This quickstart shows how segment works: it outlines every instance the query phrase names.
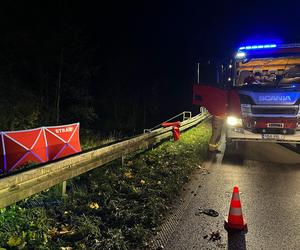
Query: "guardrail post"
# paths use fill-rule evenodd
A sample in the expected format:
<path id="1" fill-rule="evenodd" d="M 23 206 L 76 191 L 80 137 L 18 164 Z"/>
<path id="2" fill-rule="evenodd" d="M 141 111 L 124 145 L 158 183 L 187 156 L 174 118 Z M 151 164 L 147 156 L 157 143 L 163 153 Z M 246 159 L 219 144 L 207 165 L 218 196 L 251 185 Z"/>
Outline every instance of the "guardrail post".
<path id="1" fill-rule="evenodd" d="M 184 111 L 183 114 L 183 121 L 184 121 L 191 118 L 192 117 L 192 113 L 189 111 Z"/>
<path id="2" fill-rule="evenodd" d="M 202 107 L 200 107 L 200 114 L 204 114 L 204 108 Z"/>
<path id="3" fill-rule="evenodd" d="M 63 181 L 61 185 L 62 186 L 62 190 L 60 191 L 62 191 L 61 195 L 63 196 L 61 197 L 65 197 L 68 195 L 66 193 L 67 181 Z"/>

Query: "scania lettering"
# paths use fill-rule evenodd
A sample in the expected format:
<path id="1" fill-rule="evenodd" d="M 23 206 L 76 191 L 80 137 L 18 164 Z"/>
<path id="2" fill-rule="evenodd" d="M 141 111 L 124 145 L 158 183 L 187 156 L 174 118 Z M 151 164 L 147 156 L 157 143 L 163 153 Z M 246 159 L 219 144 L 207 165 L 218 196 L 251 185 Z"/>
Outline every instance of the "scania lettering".
<path id="1" fill-rule="evenodd" d="M 262 101 L 291 101 L 291 100 L 290 96 L 259 96 L 259 100 Z"/>

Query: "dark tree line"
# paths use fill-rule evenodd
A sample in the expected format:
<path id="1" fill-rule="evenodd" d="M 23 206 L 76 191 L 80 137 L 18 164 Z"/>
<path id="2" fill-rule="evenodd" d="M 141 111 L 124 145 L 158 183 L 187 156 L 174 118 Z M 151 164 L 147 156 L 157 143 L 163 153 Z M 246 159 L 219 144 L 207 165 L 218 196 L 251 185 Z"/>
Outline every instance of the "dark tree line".
<path id="1" fill-rule="evenodd" d="M 1 61 L 1 73 L 0 77 L 1 91 L 1 129 L 21 129 L 48 124 L 62 123 L 80 120 L 84 126 L 88 126 L 96 117 L 95 108 L 93 104 L 93 100 L 89 92 L 89 86 L 99 67 L 93 64 L 93 52 L 96 48 L 90 46 L 80 32 L 80 30 L 66 30 L 65 28 L 64 32 L 49 32 L 47 39 L 40 39 L 30 32 L 25 30 L 18 30 L 7 33 L 5 37 L 0 41 L 1 47 L 0 55 Z M 58 107 L 58 99 L 60 100 Z"/>
<path id="2" fill-rule="evenodd" d="M 2 17 L 4 24 L 1 35 L 0 44 L 0 110 L 1 114 L 0 123 L 0 130 L 13 130 L 33 128 L 38 126 L 70 123 L 79 121 L 83 129 L 103 132 L 120 131 L 127 134 L 138 133 L 144 128 L 152 126 L 164 119 L 184 109 L 178 93 L 182 92 L 183 88 L 169 87 L 179 82 L 178 73 L 183 68 L 176 68 L 172 67 L 174 56 L 171 51 L 164 51 L 167 46 L 166 42 L 160 46 L 158 41 L 148 41 L 148 32 L 135 26 L 135 20 L 126 23 L 122 22 L 122 16 L 116 21 L 109 15 L 117 9 L 107 13 L 99 7 L 100 12 L 96 15 L 96 11 L 79 16 L 81 6 L 75 6 L 65 1 L 52 4 L 42 5 L 21 3 L 17 6 L 7 6 L 10 11 L 6 16 Z M 122 5 L 118 10 L 122 10 Z M 91 18 L 89 14 L 95 16 Z"/>
<path id="3" fill-rule="evenodd" d="M 43 125 L 57 124 L 80 121 L 83 128 L 92 128 L 96 125 L 103 130 L 116 130 L 133 131 L 147 124 L 147 120 L 158 111 L 157 103 L 158 93 L 157 84 L 153 83 L 147 86 L 144 85 L 146 81 L 136 85 L 137 78 L 132 77 L 135 73 L 135 62 L 130 62 L 130 58 L 114 58 L 114 55 L 109 56 L 105 54 L 99 46 L 88 39 L 84 32 L 78 29 L 72 29 L 65 27 L 64 32 L 54 32 L 48 35 L 47 40 L 40 41 L 30 33 L 25 31 L 19 31 L 8 33 L 4 39 L 0 41 L 1 47 L 0 55 L 1 61 L 0 83 L 1 87 L 1 101 L 0 105 L 1 115 L 0 126 L 2 130 L 25 129 Z"/>

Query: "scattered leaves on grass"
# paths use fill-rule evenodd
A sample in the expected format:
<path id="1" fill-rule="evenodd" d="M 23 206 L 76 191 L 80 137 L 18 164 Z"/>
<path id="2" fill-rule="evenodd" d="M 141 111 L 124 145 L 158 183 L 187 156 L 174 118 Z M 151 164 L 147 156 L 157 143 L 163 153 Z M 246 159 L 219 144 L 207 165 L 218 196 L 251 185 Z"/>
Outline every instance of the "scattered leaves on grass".
<path id="1" fill-rule="evenodd" d="M 127 171 L 129 172 L 126 172 L 122 175 L 126 178 L 129 179 L 133 179 L 134 177 L 134 176 L 131 171 Z"/>
<path id="2" fill-rule="evenodd" d="M 16 247 L 21 245 L 22 243 L 22 239 L 20 237 L 16 236 L 10 236 L 7 242 L 7 245 L 10 247 Z"/>
<path id="3" fill-rule="evenodd" d="M 99 209 L 100 207 L 97 202 L 91 202 L 89 205 L 90 208 L 93 209 Z"/>

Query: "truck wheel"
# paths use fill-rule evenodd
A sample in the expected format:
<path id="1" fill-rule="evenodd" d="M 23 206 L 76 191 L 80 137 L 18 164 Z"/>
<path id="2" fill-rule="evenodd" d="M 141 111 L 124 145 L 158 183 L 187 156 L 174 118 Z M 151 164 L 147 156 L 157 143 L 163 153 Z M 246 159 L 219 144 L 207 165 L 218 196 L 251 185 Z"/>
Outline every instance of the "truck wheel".
<path id="1" fill-rule="evenodd" d="M 299 155 L 300 153 L 300 144 L 296 144 L 296 151 Z"/>
<path id="2" fill-rule="evenodd" d="M 229 162 L 234 163 L 242 164 L 242 162 L 244 159 L 243 148 L 244 150 L 244 143 L 242 142 L 233 141 L 231 142 L 226 142 L 225 157 Z"/>
<path id="3" fill-rule="evenodd" d="M 234 141 L 227 141 L 226 144 L 225 154 L 229 156 L 233 156 L 238 155 L 239 146 L 238 142 Z"/>

